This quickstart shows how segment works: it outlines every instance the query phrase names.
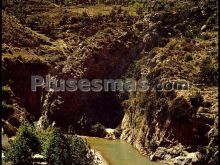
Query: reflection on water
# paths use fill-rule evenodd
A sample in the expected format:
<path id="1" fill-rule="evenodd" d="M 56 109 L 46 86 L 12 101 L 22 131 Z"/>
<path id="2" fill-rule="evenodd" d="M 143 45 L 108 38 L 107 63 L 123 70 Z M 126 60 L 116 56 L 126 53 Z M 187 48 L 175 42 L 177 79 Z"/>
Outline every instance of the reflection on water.
<path id="1" fill-rule="evenodd" d="M 100 152 L 104 158 L 108 161 L 110 165 L 162 165 L 162 163 L 150 161 L 148 157 L 143 156 L 135 149 L 132 146 L 125 142 L 120 140 L 110 140 L 98 138 L 90 137 L 86 137 L 87 141 L 92 146 L 90 147 Z"/>

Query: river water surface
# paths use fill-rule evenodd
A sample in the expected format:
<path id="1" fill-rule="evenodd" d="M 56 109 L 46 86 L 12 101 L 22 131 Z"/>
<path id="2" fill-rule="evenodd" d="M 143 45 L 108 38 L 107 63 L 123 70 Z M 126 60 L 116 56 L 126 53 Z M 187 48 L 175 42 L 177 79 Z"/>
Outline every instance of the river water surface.
<path id="1" fill-rule="evenodd" d="M 162 163 L 158 162 L 153 162 L 149 160 L 149 157 L 143 156 L 135 149 L 129 144 L 123 141 L 119 140 L 111 140 L 99 138 L 91 137 L 86 137 L 88 143 L 90 144 L 91 148 L 92 148 L 99 152 L 110 165 L 162 165 Z"/>

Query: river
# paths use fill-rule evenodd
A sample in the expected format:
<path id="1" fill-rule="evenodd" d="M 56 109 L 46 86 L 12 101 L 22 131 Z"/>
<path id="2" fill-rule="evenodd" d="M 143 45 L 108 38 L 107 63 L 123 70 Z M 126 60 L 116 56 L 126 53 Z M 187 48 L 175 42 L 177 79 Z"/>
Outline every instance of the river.
<path id="1" fill-rule="evenodd" d="M 111 140 L 93 137 L 86 137 L 88 143 L 90 144 L 91 148 L 92 148 L 99 152 L 107 162 L 111 165 L 162 165 L 163 163 L 158 162 L 154 162 L 150 161 L 149 157 L 143 156 L 135 149 L 129 144 L 123 141 L 119 140 Z"/>

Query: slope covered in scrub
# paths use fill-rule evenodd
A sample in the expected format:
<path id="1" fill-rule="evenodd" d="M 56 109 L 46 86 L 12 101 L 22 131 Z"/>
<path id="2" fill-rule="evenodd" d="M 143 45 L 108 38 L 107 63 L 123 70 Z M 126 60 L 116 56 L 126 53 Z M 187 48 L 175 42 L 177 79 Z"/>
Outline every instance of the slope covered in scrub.
<path id="1" fill-rule="evenodd" d="M 217 59 L 218 39 L 217 0 L 199 1 L 187 0 L 183 1 L 175 0 L 148 0 L 143 2 L 123 1 L 54 1 L 50 0 L 42 1 L 29 0 L 25 1 L 13 1 L 13 4 L 6 0 L 2 11 L 3 45 L 2 67 L 3 79 L 3 130 L 9 136 L 14 136 L 18 128 L 23 121 L 33 123 L 37 122 L 39 127 L 45 128 L 52 124 L 60 128 L 66 133 L 70 125 L 74 132 L 81 135 L 106 136 L 105 128 L 117 128 L 117 137 L 129 143 L 144 155 L 149 155 L 152 161 L 161 161 L 172 164 L 206 164 L 213 165 L 217 164 L 218 148 L 217 144 L 218 122 L 218 64 Z M 136 80 L 143 78 L 147 80 L 151 90 L 144 92 L 108 92 L 104 91 L 98 92 L 86 92 L 78 91 L 74 92 L 46 90 L 45 86 L 39 87 L 36 93 L 31 90 L 31 75 L 50 76 L 54 79 L 68 80 L 70 77 L 76 80 L 85 79 L 118 79 L 132 78 Z M 187 90 L 154 90 L 157 85 L 166 81 L 187 82 L 189 86 Z"/>

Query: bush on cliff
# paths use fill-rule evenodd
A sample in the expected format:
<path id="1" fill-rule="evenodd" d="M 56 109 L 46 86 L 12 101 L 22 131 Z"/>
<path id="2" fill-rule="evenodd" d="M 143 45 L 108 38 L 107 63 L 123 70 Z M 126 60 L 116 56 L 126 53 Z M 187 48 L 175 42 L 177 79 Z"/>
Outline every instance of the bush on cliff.
<path id="1" fill-rule="evenodd" d="M 100 137 L 104 137 L 106 134 L 105 128 L 102 124 L 98 123 L 92 126 L 91 127 L 91 133 L 93 136 Z"/>
<path id="2" fill-rule="evenodd" d="M 193 107 L 197 108 L 201 106 L 204 100 L 201 94 L 200 93 L 196 93 L 196 94 L 190 96 L 190 101 Z"/>
<path id="3" fill-rule="evenodd" d="M 13 106 L 8 104 L 4 101 L 2 101 L 2 117 L 3 119 L 7 119 L 9 117 L 14 113 L 14 109 Z"/>
<path id="4" fill-rule="evenodd" d="M 172 108 L 172 116 L 173 120 L 180 122 L 187 122 L 190 118 L 189 119 L 190 115 L 190 111 L 189 110 L 190 106 L 187 100 L 183 97 L 178 97 L 173 101 Z"/>
<path id="5" fill-rule="evenodd" d="M 214 63 L 211 59 L 207 58 L 208 59 L 204 59 L 202 62 L 201 69 L 200 67 L 202 80 L 205 84 L 210 85 L 216 85 L 218 81 L 218 69 L 217 64 Z"/>
<path id="6" fill-rule="evenodd" d="M 184 58 L 184 61 L 187 62 L 194 60 L 193 59 L 192 55 L 189 53 L 187 53 Z"/>

